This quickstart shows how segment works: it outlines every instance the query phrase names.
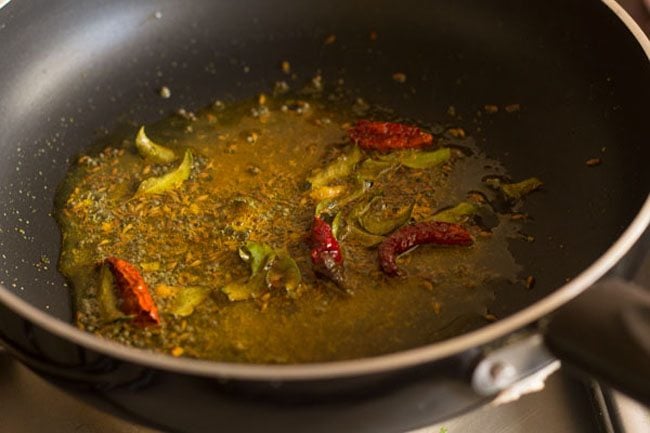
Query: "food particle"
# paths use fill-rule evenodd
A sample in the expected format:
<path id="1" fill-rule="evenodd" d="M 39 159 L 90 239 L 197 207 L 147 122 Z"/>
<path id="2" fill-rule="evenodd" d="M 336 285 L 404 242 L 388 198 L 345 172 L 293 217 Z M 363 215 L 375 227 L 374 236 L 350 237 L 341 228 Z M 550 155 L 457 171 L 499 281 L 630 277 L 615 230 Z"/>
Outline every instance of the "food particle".
<path id="1" fill-rule="evenodd" d="M 141 182 L 136 193 L 137 194 L 158 194 L 180 187 L 190 176 L 193 164 L 193 156 L 191 150 L 186 150 L 183 159 L 177 168 L 161 176 L 148 178 Z"/>
<path id="2" fill-rule="evenodd" d="M 507 183 L 499 182 L 499 186 L 502 191 L 507 198 L 513 200 L 520 200 L 525 196 L 531 193 L 540 189 L 543 185 L 542 181 L 536 177 L 532 177 L 521 181 L 516 183 Z"/>
<path id="3" fill-rule="evenodd" d="M 362 159 L 363 155 L 357 146 L 353 146 L 346 152 L 342 154 L 331 163 L 325 167 L 314 171 L 307 179 L 312 188 L 318 188 L 324 186 L 337 179 L 343 178 L 350 174 L 358 162 Z"/>
<path id="4" fill-rule="evenodd" d="M 119 303 L 120 309 L 126 314 L 135 316 L 134 322 L 142 326 L 158 325 L 160 321 L 158 310 L 149 292 L 149 289 L 140 273 L 135 266 L 124 260 L 114 257 L 110 257 L 105 259 L 103 263 L 108 266 L 115 280 L 115 285 L 121 300 Z"/>
<path id="5" fill-rule="evenodd" d="M 516 104 L 510 104 L 505 106 L 504 108 L 507 113 L 512 113 L 517 112 L 521 110 L 521 108 L 520 104 L 514 103 Z"/>
<path id="6" fill-rule="evenodd" d="M 415 126 L 389 122 L 380 122 L 364 120 L 359 120 L 348 132 L 350 139 L 364 149 L 371 150 L 385 151 L 405 149 L 415 149 L 424 147 L 432 144 L 434 140 L 432 135 L 424 132 Z"/>
<path id="7" fill-rule="evenodd" d="M 405 83 L 407 79 L 407 77 L 405 73 L 401 72 L 395 72 L 394 74 L 393 72 L 392 79 L 395 81 L 399 83 Z"/>
<path id="8" fill-rule="evenodd" d="M 171 97 L 171 92 L 168 86 L 162 86 L 159 90 L 159 94 L 163 99 L 167 99 Z"/>
<path id="9" fill-rule="evenodd" d="M 189 111 L 184 108 L 180 108 L 174 113 L 180 117 L 186 120 L 191 121 L 193 122 L 197 120 L 196 116 L 193 112 Z M 218 100 L 215 104 L 217 104 Z"/>
<path id="10" fill-rule="evenodd" d="M 314 271 L 319 274 L 324 276 L 339 285 L 343 283 L 344 274 L 343 267 L 343 257 L 339 243 L 334 236 L 332 230 L 331 226 L 318 216 L 315 216 L 312 224 L 311 243 L 311 259 L 314 266 Z"/>
<path id="11" fill-rule="evenodd" d="M 276 96 L 284 94 L 288 92 L 290 88 L 287 82 L 283 81 L 277 81 L 274 86 L 273 94 Z"/>
<path id="12" fill-rule="evenodd" d="M 404 227 L 391 235 L 382 242 L 378 251 L 380 266 L 383 272 L 390 276 L 395 276 L 401 274 L 396 262 L 397 256 L 405 252 L 418 245 L 427 244 L 443 245 L 468 246 L 474 243 L 468 231 L 458 224 L 441 222 L 423 222 Z"/>
<path id="13" fill-rule="evenodd" d="M 451 208 L 444 209 L 436 213 L 431 220 L 451 223 L 459 223 L 464 222 L 476 214 L 478 210 L 477 206 L 471 203 L 467 202 L 462 202 Z"/>
<path id="14" fill-rule="evenodd" d="M 484 314 L 483 313 L 483 317 L 486 321 L 490 322 L 494 322 L 498 320 L 497 316 L 489 312 L 488 312 Z"/>
<path id="15" fill-rule="evenodd" d="M 138 152 L 142 157 L 156 163 L 168 163 L 177 159 L 176 154 L 170 149 L 154 142 L 146 135 L 144 125 L 138 131 L 135 140 L 135 145 Z"/>
<path id="16" fill-rule="evenodd" d="M 470 191 L 467 195 L 467 199 L 472 202 L 482 204 L 486 203 L 488 201 L 486 197 L 482 192 L 474 191 Z"/>
<path id="17" fill-rule="evenodd" d="M 407 167 L 415 169 L 425 169 L 434 167 L 449 161 L 451 157 L 451 150 L 447 147 L 443 147 L 433 151 L 416 151 L 398 156 L 397 159 L 401 164 Z"/>
<path id="18" fill-rule="evenodd" d="M 530 290 L 530 289 L 534 288 L 536 281 L 534 277 L 530 275 L 526 278 L 525 282 L 526 288 Z"/>
<path id="19" fill-rule="evenodd" d="M 446 132 L 454 138 L 463 139 L 467 136 L 463 128 L 457 127 L 455 128 L 449 128 Z"/>
<path id="20" fill-rule="evenodd" d="M 321 92 L 323 89 L 322 75 L 317 75 L 312 78 L 311 83 L 310 90 L 314 92 Z"/>
<path id="21" fill-rule="evenodd" d="M 380 110 L 369 103 L 355 104 L 352 94 L 337 102 L 324 95 L 297 92 L 293 97 L 255 97 L 247 101 L 219 102 L 193 115 L 185 110 L 155 125 L 156 136 L 178 157 L 191 150 L 194 160 L 189 178 L 160 194 L 131 194 L 138 183 L 173 172 L 180 162 L 160 163 L 138 156 L 132 136 L 100 152 L 92 151 L 71 168 L 70 188 L 63 188 L 57 215 L 67 239 L 59 265 L 75 284 L 78 326 L 109 339 L 163 353 L 229 362 L 283 363 L 329 361 L 375 355 L 404 348 L 397 341 L 423 345 L 435 342 L 440 328 L 456 314 L 473 314 L 476 302 L 457 306 L 457 299 L 486 300 L 492 278 L 517 279 L 510 269 L 490 260 L 490 254 L 513 261 L 505 241 L 508 235 L 521 232 L 518 220 L 509 219 L 513 209 L 491 206 L 495 193 L 481 194 L 478 180 L 489 174 L 508 179 L 499 163 L 481 156 L 470 139 L 465 144 L 472 152 L 462 153 L 427 141 L 409 149 L 409 138 L 398 136 L 398 146 L 390 147 L 391 129 L 375 138 L 380 148 L 364 148 L 344 133 L 356 120 L 376 116 L 398 119 L 399 114 Z M 476 237 L 476 247 L 442 248 L 430 243 L 395 260 L 408 278 L 388 278 L 377 262 L 380 245 L 405 228 L 437 218 L 464 224 L 463 228 Z M 119 309 L 119 292 L 107 264 L 98 287 L 94 264 L 98 257 L 120 257 L 131 261 L 152 289 L 151 296 L 165 326 L 153 327 L 135 326 L 132 316 Z M 480 209 L 480 219 L 460 209 L 458 215 L 443 206 L 464 203 Z M 403 124 L 417 138 L 430 131 Z M 260 121 L 263 107 L 272 115 L 266 125 Z M 361 321 L 373 333 L 356 334 Z M 253 131 L 260 136 L 255 145 L 246 144 Z M 440 306 L 448 303 L 456 308 L 441 312 Z M 318 231 L 315 216 L 327 227 Z M 332 346 L 332 335 L 345 337 Z M 194 132 L 183 132 L 190 121 Z M 484 269 L 482 263 L 492 263 L 495 268 Z M 337 94 L 344 88 L 325 89 Z"/>
<path id="22" fill-rule="evenodd" d="M 389 211 L 387 207 L 384 203 L 382 197 L 375 197 L 368 205 L 369 209 L 359 215 L 358 220 L 361 227 L 371 234 L 376 235 L 387 235 L 408 222 L 411 218 L 414 206 L 413 202 L 412 204 L 403 207 L 394 212 Z M 375 210 L 372 209 L 374 203 L 380 204 L 374 206 Z"/>

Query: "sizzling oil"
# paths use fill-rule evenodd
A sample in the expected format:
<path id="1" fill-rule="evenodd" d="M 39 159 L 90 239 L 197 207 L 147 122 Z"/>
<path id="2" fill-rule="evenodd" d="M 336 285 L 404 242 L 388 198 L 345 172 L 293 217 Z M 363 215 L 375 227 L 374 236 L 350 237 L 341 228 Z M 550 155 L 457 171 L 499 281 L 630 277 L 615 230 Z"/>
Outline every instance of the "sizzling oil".
<path id="1" fill-rule="evenodd" d="M 313 273 L 309 255 L 309 231 L 317 202 L 311 195 L 306 180 L 315 169 L 325 167 L 348 147 L 345 130 L 356 117 L 348 107 L 310 100 L 307 107 L 277 97 L 260 105 L 257 101 L 213 107 L 195 115 L 174 116 L 147 129 L 149 136 L 179 153 L 188 148 L 196 155 L 191 176 L 180 188 L 157 195 L 135 195 L 139 182 L 169 170 L 176 164 L 149 164 L 137 154 L 131 139 L 81 157 L 71 168 L 59 192 L 57 217 L 64 237 L 60 268 L 73 285 L 78 327 L 125 344 L 171 354 L 224 361 L 262 363 L 297 363 L 359 358 L 411 348 L 441 340 L 484 324 L 486 307 L 493 299 L 493 288 L 515 278 L 520 269 L 508 250 L 508 238 L 518 231 L 515 222 L 488 209 L 482 225 L 470 225 L 476 241 L 472 247 L 444 248 L 424 245 L 399 258 L 399 266 L 406 271 L 404 277 L 388 278 L 379 270 L 376 247 L 366 247 L 352 235 L 341 239 L 346 269 L 346 292 Z M 480 155 L 470 139 L 456 133 L 444 135 L 443 142 L 460 147 L 451 162 L 421 171 L 399 166 L 380 176 L 358 202 L 380 195 L 392 206 L 414 205 L 412 221 L 429 219 L 437 210 L 466 200 L 470 191 L 491 194 L 480 181 L 485 175 L 504 174 L 499 164 Z M 121 257 L 139 267 L 163 316 L 161 326 L 141 328 L 127 320 L 107 321 L 101 314 L 96 264 L 109 256 Z M 220 291 L 228 282 L 248 276 L 248 268 L 236 251 L 247 241 L 263 242 L 286 250 L 294 258 L 303 276 L 298 296 L 290 297 L 275 291 L 261 299 L 232 302 Z M 176 289 L 188 286 L 207 287 L 212 293 L 188 317 L 177 317 L 167 311 Z M 347 213 L 357 202 L 342 209 Z"/>

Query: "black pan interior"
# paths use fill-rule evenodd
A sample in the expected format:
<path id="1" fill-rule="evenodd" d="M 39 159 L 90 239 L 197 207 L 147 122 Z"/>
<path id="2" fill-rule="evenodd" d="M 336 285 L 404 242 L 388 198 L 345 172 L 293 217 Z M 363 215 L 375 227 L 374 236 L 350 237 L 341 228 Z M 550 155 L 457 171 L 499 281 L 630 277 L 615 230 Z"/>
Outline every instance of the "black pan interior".
<path id="1" fill-rule="evenodd" d="M 320 71 L 327 83 L 343 78 L 350 89 L 370 101 L 394 108 L 403 115 L 426 122 L 458 124 L 475 136 L 487 155 L 500 159 L 516 179 L 537 175 L 545 181 L 545 191 L 528 198 L 527 210 L 536 218 L 525 226 L 535 242 L 513 241 L 510 248 L 537 282 L 535 289 L 525 291 L 519 284 L 500 287 L 492 311 L 503 317 L 539 299 L 588 266 L 624 231 L 648 195 L 647 104 L 650 99 L 650 65 L 635 39 L 607 7 L 599 1 L 560 0 L 539 2 L 503 1 L 310 1 L 111 1 L 39 0 L 10 3 L 0 14 L 0 284 L 27 301 L 63 320 L 71 320 L 69 291 L 56 269 L 60 236 L 52 215 L 54 193 L 72 157 L 87 145 L 107 139 L 114 132 L 159 119 L 178 107 L 196 109 L 218 99 L 250 97 L 285 78 L 279 68 L 280 60 L 289 60 L 301 83 Z M 486 103 L 502 106 L 515 103 L 522 107 L 518 113 L 477 114 Z M 165 84 L 173 91 L 171 99 L 161 99 L 156 91 Z M 395 71 L 407 74 L 407 81 L 401 85 L 390 78 Z M 584 164 L 589 158 L 602 158 L 604 164 L 590 169 Z M 453 105 L 459 115 L 452 119 L 445 113 Z M 322 43 L 330 34 L 337 35 L 334 44 Z M 368 36 L 372 30 L 379 36 L 373 43 Z"/>

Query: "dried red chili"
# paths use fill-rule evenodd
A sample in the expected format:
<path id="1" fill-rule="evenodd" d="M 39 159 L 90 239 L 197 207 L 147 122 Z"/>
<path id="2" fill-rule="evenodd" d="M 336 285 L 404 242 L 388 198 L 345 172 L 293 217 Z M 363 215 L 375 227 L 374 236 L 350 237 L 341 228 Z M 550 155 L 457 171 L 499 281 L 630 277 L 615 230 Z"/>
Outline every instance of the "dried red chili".
<path id="1" fill-rule="evenodd" d="M 311 241 L 312 245 L 311 254 L 312 263 L 316 272 L 330 279 L 339 285 L 343 283 L 343 256 L 341 252 L 340 245 L 334 236 L 330 225 L 318 216 L 313 220 Z"/>
<path id="2" fill-rule="evenodd" d="M 385 239 L 379 247 L 378 251 L 380 266 L 383 272 L 391 276 L 398 275 L 400 272 L 396 262 L 397 256 L 417 245 L 427 244 L 468 246 L 473 243 L 471 236 L 467 230 L 458 224 L 434 221 L 430 222 L 423 222 L 406 226 L 395 232 Z"/>
<path id="3" fill-rule="evenodd" d="M 359 120 L 348 132 L 350 139 L 364 149 L 371 150 L 384 151 L 421 148 L 433 144 L 433 136 L 422 131 L 416 126 L 390 122 L 377 122 L 365 120 Z"/>
<path id="4" fill-rule="evenodd" d="M 135 266 L 124 260 L 114 257 L 109 257 L 104 260 L 104 264 L 108 266 L 112 273 L 115 279 L 115 283 L 120 299 L 118 307 L 126 314 L 135 316 L 134 322 L 143 326 L 160 324 L 160 320 L 157 308 L 152 298 L 147 285 L 142 276 Z"/>

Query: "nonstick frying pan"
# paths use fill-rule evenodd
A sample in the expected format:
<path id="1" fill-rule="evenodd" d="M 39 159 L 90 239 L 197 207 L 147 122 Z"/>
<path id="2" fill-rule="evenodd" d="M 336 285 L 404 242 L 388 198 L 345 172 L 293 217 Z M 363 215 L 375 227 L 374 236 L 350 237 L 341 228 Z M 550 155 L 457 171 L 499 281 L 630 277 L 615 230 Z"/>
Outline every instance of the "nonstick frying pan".
<path id="1" fill-rule="evenodd" d="M 631 269 L 647 251 L 646 228 L 650 220 L 647 119 L 650 96 L 650 43 L 614 1 L 563 0 L 539 2 L 507 1 L 288 1 L 99 1 L 91 2 L 35 0 L 8 3 L 0 12 L 0 291 L 0 339 L 5 348 L 32 369 L 62 387 L 117 414 L 177 431 L 204 431 L 219 428 L 229 431 L 401 431 L 425 425 L 486 403 L 510 384 L 531 373 L 552 367 L 556 355 L 648 402 L 650 386 L 647 293 L 619 280 L 606 279 L 589 289 L 619 262 Z M 125 127 L 151 122 L 180 107 L 195 109 L 219 99 L 249 98 L 283 78 L 278 62 L 288 59 L 300 80 L 321 73 L 327 82 L 343 78 L 350 89 L 377 104 L 389 106 L 404 116 L 438 124 L 451 105 L 488 156 L 501 160 L 515 179 L 535 175 L 545 179 L 545 192 L 529 197 L 526 209 L 537 218 L 524 227 L 536 242 L 513 241 L 510 248 L 528 273 L 537 277 L 537 286 L 528 292 L 509 285 L 497 290 L 491 309 L 501 320 L 436 344 L 384 356 L 334 363 L 284 366 L 228 364 L 166 357 L 104 341 L 73 328 L 69 288 L 56 269 L 60 238 L 52 213 L 54 195 L 71 158 L 90 144 L 105 141 Z M 514 103 L 523 108 L 514 115 L 477 115 L 485 104 L 503 106 Z M 405 73 L 408 81 L 399 84 L 390 78 L 396 71 Z M 161 85 L 173 90 L 170 100 L 157 95 Z M 599 167 L 587 167 L 585 160 L 601 158 Z M 323 44 L 328 35 L 336 35 L 335 43 Z"/>

